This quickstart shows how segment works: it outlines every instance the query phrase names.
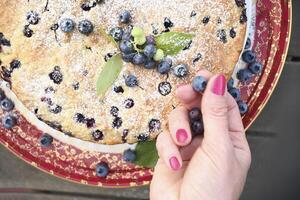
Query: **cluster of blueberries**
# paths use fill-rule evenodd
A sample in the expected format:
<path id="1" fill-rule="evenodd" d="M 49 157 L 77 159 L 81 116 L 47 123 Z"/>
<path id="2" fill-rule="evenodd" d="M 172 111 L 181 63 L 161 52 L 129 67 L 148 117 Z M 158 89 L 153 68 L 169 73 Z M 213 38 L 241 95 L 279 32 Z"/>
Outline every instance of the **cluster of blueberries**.
<path id="1" fill-rule="evenodd" d="M 13 110 L 14 108 L 14 104 L 10 99 L 6 97 L 4 91 L 2 90 L 0 90 L 0 105 L 1 109 L 5 112 L 9 112 Z M 11 113 L 7 113 L 2 119 L 2 124 L 4 128 L 9 129 L 13 128 L 17 123 L 17 118 L 12 114 Z"/>
<path id="2" fill-rule="evenodd" d="M 77 27 L 79 32 L 85 35 L 88 35 L 93 32 L 94 28 L 93 23 L 88 20 L 84 19 L 86 20 L 79 21 L 78 25 Z M 68 18 L 61 19 L 59 26 L 61 30 L 62 31 L 66 33 L 70 33 L 70 32 L 74 31 L 75 27 L 75 23 L 72 19 Z"/>

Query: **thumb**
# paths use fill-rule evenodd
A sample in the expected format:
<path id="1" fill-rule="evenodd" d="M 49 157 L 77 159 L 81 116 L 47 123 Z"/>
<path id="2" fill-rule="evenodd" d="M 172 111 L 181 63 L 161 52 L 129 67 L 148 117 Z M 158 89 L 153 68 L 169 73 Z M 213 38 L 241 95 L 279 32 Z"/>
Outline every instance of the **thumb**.
<path id="1" fill-rule="evenodd" d="M 203 117 L 204 129 L 205 130 L 204 137 L 205 142 L 208 142 L 214 144 L 215 142 L 217 146 L 222 145 L 219 143 L 226 143 L 230 140 L 229 135 L 229 130 L 228 107 L 226 97 L 225 98 L 226 92 L 226 79 L 224 75 L 216 75 L 210 79 L 208 83 L 207 88 L 204 93 L 202 99 L 202 105 L 201 105 Z"/>

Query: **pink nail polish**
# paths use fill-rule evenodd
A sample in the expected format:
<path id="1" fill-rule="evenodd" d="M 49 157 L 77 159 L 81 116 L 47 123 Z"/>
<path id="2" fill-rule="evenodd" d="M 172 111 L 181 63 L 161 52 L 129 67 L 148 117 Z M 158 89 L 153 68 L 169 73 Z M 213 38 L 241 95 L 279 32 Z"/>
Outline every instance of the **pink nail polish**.
<path id="1" fill-rule="evenodd" d="M 214 81 L 213 85 L 212 92 L 217 95 L 222 96 L 224 95 L 226 87 L 226 79 L 224 75 L 219 75 Z"/>
<path id="2" fill-rule="evenodd" d="M 174 156 L 170 158 L 169 161 L 171 168 L 175 171 L 179 170 L 181 168 L 180 164 L 178 160 L 175 156 Z"/>
<path id="3" fill-rule="evenodd" d="M 185 129 L 178 129 L 176 133 L 176 138 L 179 143 L 185 143 L 186 139 L 187 141 L 188 135 Z"/>

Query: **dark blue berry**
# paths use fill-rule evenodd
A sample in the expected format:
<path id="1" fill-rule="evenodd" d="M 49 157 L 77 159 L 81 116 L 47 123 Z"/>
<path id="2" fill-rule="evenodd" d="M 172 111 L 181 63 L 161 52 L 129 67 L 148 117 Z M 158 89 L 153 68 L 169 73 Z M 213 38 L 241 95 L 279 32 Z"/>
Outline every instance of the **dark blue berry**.
<path id="1" fill-rule="evenodd" d="M 145 134 L 139 134 L 137 137 L 138 141 L 140 142 L 144 142 L 148 140 L 149 136 Z"/>
<path id="2" fill-rule="evenodd" d="M 249 49 L 251 46 L 251 39 L 248 37 L 246 41 L 245 48 L 245 49 Z"/>
<path id="3" fill-rule="evenodd" d="M 117 86 L 115 87 L 114 88 L 114 92 L 119 93 L 124 93 L 124 90 L 122 86 Z"/>
<path id="4" fill-rule="evenodd" d="M 164 18 L 164 22 L 163 22 L 165 29 L 168 29 L 174 26 L 173 22 L 168 18 L 166 18 L 168 17 Z"/>
<path id="5" fill-rule="evenodd" d="M 75 122 L 80 123 L 84 123 L 85 121 L 85 116 L 84 115 L 80 113 L 76 113 L 74 116 L 74 118 Z"/>
<path id="6" fill-rule="evenodd" d="M 128 109 L 133 107 L 134 106 L 134 102 L 133 99 L 128 98 L 128 100 L 127 98 L 124 102 L 125 108 L 127 108 Z"/>
<path id="7" fill-rule="evenodd" d="M 82 10 L 87 11 L 91 10 L 92 7 L 89 5 L 89 2 L 84 2 L 84 4 L 83 2 L 81 6 Z"/>
<path id="8" fill-rule="evenodd" d="M 132 63 L 136 65 L 140 65 L 144 64 L 146 60 L 146 56 L 144 54 L 138 53 L 136 54 L 135 54 L 133 58 Z"/>
<path id="9" fill-rule="evenodd" d="M 129 162 L 131 163 L 135 161 L 136 159 L 136 155 L 135 151 L 131 150 L 132 149 L 128 149 L 124 151 L 123 154 L 123 159 L 125 162 Z"/>
<path id="10" fill-rule="evenodd" d="M 144 50 L 144 54 L 149 58 L 153 58 L 154 54 L 155 56 L 156 51 L 156 47 L 152 44 L 149 44 L 145 46 Z"/>
<path id="11" fill-rule="evenodd" d="M 193 133 L 193 135 L 200 135 L 204 133 L 204 127 L 202 122 L 200 121 L 195 121 L 191 122 L 191 129 Z"/>
<path id="12" fill-rule="evenodd" d="M 122 37 L 124 32 L 122 28 L 116 27 L 114 28 L 112 28 L 110 32 L 110 35 L 115 39 L 113 40 L 118 41 L 122 40 Z"/>
<path id="13" fill-rule="evenodd" d="M 158 86 L 158 90 L 159 92 L 162 96 L 166 96 L 171 93 L 172 89 L 172 87 L 170 83 L 166 81 L 165 82 L 161 82 Z"/>
<path id="14" fill-rule="evenodd" d="M 9 129 L 13 128 L 16 124 L 17 123 L 17 119 L 13 116 L 9 115 L 7 115 L 3 117 L 2 120 L 2 124 L 4 128 Z"/>
<path id="15" fill-rule="evenodd" d="M 204 25 L 205 24 L 206 25 L 210 20 L 210 16 L 205 16 L 202 21 Z"/>
<path id="16" fill-rule="evenodd" d="M 113 121 L 112 126 L 113 128 L 117 129 L 121 127 L 123 122 L 121 118 L 119 117 L 115 117 Z"/>
<path id="17" fill-rule="evenodd" d="M 244 115 L 248 110 L 248 105 L 244 102 L 242 101 L 240 101 L 239 100 L 238 105 L 241 115 Z"/>
<path id="18" fill-rule="evenodd" d="M 1 104 L 1 108 L 5 111 L 10 111 L 14 108 L 14 104 L 10 99 L 6 98 L 4 98 L 0 103 Z"/>
<path id="19" fill-rule="evenodd" d="M 149 128 L 149 132 L 154 132 L 160 130 L 161 126 L 161 124 L 160 120 L 156 119 L 151 119 L 149 122 L 148 126 Z"/>
<path id="20" fill-rule="evenodd" d="M 122 23 L 126 24 L 130 22 L 131 18 L 131 15 L 129 11 L 126 10 L 122 12 L 119 17 L 119 22 Z"/>
<path id="21" fill-rule="evenodd" d="M 248 69 L 243 69 L 239 70 L 237 74 L 237 78 L 243 83 L 247 82 L 248 81 L 249 81 L 252 76 L 252 74 L 250 70 Z"/>
<path id="22" fill-rule="evenodd" d="M 230 36 L 231 38 L 235 38 L 236 36 L 236 32 L 234 28 L 231 28 L 230 31 Z"/>
<path id="23" fill-rule="evenodd" d="M 49 111 L 52 113 L 57 114 L 61 112 L 62 111 L 62 107 L 60 105 L 54 104 L 49 106 Z"/>
<path id="24" fill-rule="evenodd" d="M 263 67 L 261 63 L 259 62 L 255 62 L 251 64 L 250 64 L 248 68 L 249 68 L 250 71 L 254 74 L 259 74 L 262 70 Z"/>
<path id="25" fill-rule="evenodd" d="M 217 36 L 221 42 L 222 41 L 223 43 L 227 43 L 227 38 L 226 31 L 223 29 L 217 31 Z"/>
<path id="26" fill-rule="evenodd" d="M 232 78 L 230 78 L 227 83 L 227 89 L 229 90 L 234 87 L 234 79 Z"/>
<path id="27" fill-rule="evenodd" d="M 256 56 L 254 52 L 250 50 L 245 50 L 247 51 L 243 52 L 242 57 L 243 61 L 249 64 L 254 63 L 256 59 Z"/>
<path id="28" fill-rule="evenodd" d="M 92 136 L 95 141 L 103 140 L 104 134 L 103 136 L 103 132 L 99 130 L 96 130 L 92 132 Z"/>
<path id="29" fill-rule="evenodd" d="M 88 20 L 83 20 L 78 23 L 78 28 L 79 32 L 83 34 L 88 35 L 93 32 L 94 27 L 92 23 Z"/>
<path id="30" fill-rule="evenodd" d="M 195 91 L 198 92 L 204 92 L 204 89 L 205 91 L 207 85 L 207 81 L 204 77 L 200 76 L 196 76 L 193 80 L 192 82 L 192 86 Z"/>
<path id="31" fill-rule="evenodd" d="M 147 36 L 146 37 L 146 44 L 151 44 L 155 45 L 156 41 L 155 43 L 155 37 L 153 35 L 149 35 Z"/>
<path id="32" fill-rule="evenodd" d="M 19 60 L 15 60 L 15 59 L 11 61 L 10 64 L 10 69 L 13 70 L 19 68 L 21 66 L 21 62 Z"/>
<path id="33" fill-rule="evenodd" d="M 129 87 L 134 87 L 138 85 L 138 81 L 136 77 L 137 76 L 131 75 L 130 75 L 126 77 L 125 80 L 125 84 Z"/>
<path id="34" fill-rule="evenodd" d="M 172 71 L 173 71 L 173 74 L 177 77 L 181 78 L 186 76 L 188 73 L 188 68 L 186 64 L 180 64 L 176 66 L 175 66 Z"/>
<path id="35" fill-rule="evenodd" d="M 122 56 L 121 54 L 123 61 L 124 61 L 128 63 L 132 62 L 134 57 L 136 54 L 137 53 L 132 53 L 126 54 L 122 53 Z"/>
<path id="36" fill-rule="evenodd" d="M 231 88 L 229 91 L 229 92 L 233 98 L 237 101 L 239 101 L 241 97 L 240 90 L 236 88 Z"/>
<path id="37" fill-rule="evenodd" d="M 119 116 L 118 115 L 119 110 L 116 106 L 112 106 L 110 110 L 110 114 L 115 117 Z"/>
<path id="38" fill-rule="evenodd" d="M 72 19 L 66 18 L 62 19 L 60 22 L 60 26 L 59 24 L 60 29 L 64 32 L 69 33 L 73 31 L 75 27 L 75 23 Z"/>
<path id="39" fill-rule="evenodd" d="M 128 54 L 133 52 L 134 51 L 134 47 L 132 43 L 133 42 L 131 42 L 127 40 L 122 40 L 119 45 L 120 51 L 125 54 Z"/>
<path id="40" fill-rule="evenodd" d="M 86 123 L 86 127 L 89 128 L 91 128 L 95 126 L 95 119 L 93 118 L 86 118 L 85 123 Z"/>
<path id="41" fill-rule="evenodd" d="M 190 121 L 198 121 L 202 119 L 202 114 L 200 109 L 196 107 L 194 108 L 193 109 L 189 111 L 189 117 Z"/>
<path id="42" fill-rule="evenodd" d="M 161 61 L 160 61 L 158 65 L 157 64 L 157 69 L 160 74 L 167 74 L 170 70 L 172 65 L 172 61 L 169 59 L 165 59 Z"/>
<path id="43" fill-rule="evenodd" d="M 243 9 L 241 14 L 240 17 L 240 23 L 243 24 L 247 22 L 248 20 L 246 11 L 246 7 L 245 9 Z"/>
<path id="44" fill-rule="evenodd" d="M 49 147 L 52 143 L 53 141 L 53 137 L 47 134 L 45 134 L 41 136 L 40 140 L 40 144 L 45 147 Z"/>
<path id="45" fill-rule="evenodd" d="M 49 78 L 56 84 L 60 84 L 63 80 L 63 75 L 60 71 L 60 69 L 57 65 L 51 73 L 49 73 Z"/>
<path id="46" fill-rule="evenodd" d="M 32 31 L 29 27 L 29 25 L 25 25 L 23 31 L 24 36 L 29 38 L 32 37 L 33 33 L 33 29 Z"/>
<path id="47" fill-rule="evenodd" d="M 151 59 L 147 59 L 145 62 L 144 67 L 147 69 L 151 69 L 155 68 L 156 62 L 155 61 Z"/>
<path id="48" fill-rule="evenodd" d="M 106 177 L 108 175 L 109 171 L 109 167 L 107 163 L 103 162 L 100 163 L 96 165 L 96 169 L 95 172 L 96 170 L 96 175 L 99 177 Z"/>
<path id="49" fill-rule="evenodd" d="M 31 11 L 27 13 L 26 18 L 29 24 L 35 25 L 38 24 L 40 18 L 39 17 L 38 13 L 34 11 Z"/>
<path id="50" fill-rule="evenodd" d="M 5 98 L 5 94 L 3 90 L 1 88 L 0 91 L 0 101 L 4 99 Z"/>

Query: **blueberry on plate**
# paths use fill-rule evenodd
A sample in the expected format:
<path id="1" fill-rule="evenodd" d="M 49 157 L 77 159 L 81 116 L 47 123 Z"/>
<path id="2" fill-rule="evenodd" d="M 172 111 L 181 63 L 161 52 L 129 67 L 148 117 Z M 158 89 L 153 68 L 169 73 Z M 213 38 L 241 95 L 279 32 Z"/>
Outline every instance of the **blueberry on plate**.
<path id="1" fill-rule="evenodd" d="M 155 61 L 151 59 L 147 59 L 145 62 L 144 67 L 147 69 L 151 69 L 155 68 L 156 62 Z"/>
<path id="2" fill-rule="evenodd" d="M 134 55 L 132 62 L 134 65 L 143 65 L 144 64 L 146 60 L 146 56 L 145 55 L 141 53 L 138 53 Z"/>
<path id="3" fill-rule="evenodd" d="M 92 23 L 88 20 L 83 20 L 79 22 L 78 27 L 79 32 L 83 34 L 88 35 L 93 32 L 94 27 Z"/>
<path id="4" fill-rule="evenodd" d="M 231 88 L 229 91 L 229 92 L 233 98 L 237 101 L 239 101 L 241 97 L 240 90 L 236 88 Z"/>
<path id="5" fill-rule="evenodd" d="M 4 99 L 0 102 L 1 106 L 1 108 L 5 111 L 10 111 L 14 108 L 14 104 L 10 99 L 6 98 Z"/>
<path id="6" fill-rule="evenodd" d="M 248 37 L 246 41 L 245 48 L 245 49 L 249 49 L 251 46 L 251 39 Z"/>
<path id="7" fill-rule="evenodd" d="M 113 88 L 114 92 L 119 93 L 124 93 L 124 90 L 122 86 L 117 86 Z"/>
<path id="8" fill-rule="evenodd" d="M 116 27 L 114 29 L 113 27 L 110 31 L 110 35 L 114 38 L 115 41 L 119 41 L 123 39 L 122 38 L 124 32 L 122 28 Z"/>
<path id="9" fill-rule="evenodd" d="M 134 47 L 132 43 L 128 40 L 122 40 L 119 45 L 120 51 L 125 54 L 128 54 L 133 52 L 134 51 Z"/>
<path id="10" fill-rule="evenodd" d="M 153 44 L 149 44 L 145 46 L 144 50 L 144 54 L 149 58 L 153 58 L 153 57 L 156 53 L 156 48 Z"/>
<path id="11" fill-rule="evenodd" d="M 197 121 L 201 120 L 202 116 L 201 110 L 197 107 L 194 108 L 189 111 L 189 119 L 192 121 Z"/>
<path id="12" fill-rule="evenodd" d="M 196 76 L 193 80 L 192 82 L 192 86 L 195 91 L 198 92 L 204 92 L 205 89 L 207 85 L 207 81 L 204 77 L 200 76 Z"/>
<path id="13" fill-rule="evenodd" d="M 43 134 L 40 139 L 40 144 L 45 147 L 49 147 L 52 143 L 53 141 L 53 137 L 47 134 Z"/>
<path id="14" fill-rule="evenodd" d="M 248 66 L 248 67 L 251 72 L 256 75 L 257 74 L 259 74 L 262 70 L 263 67 L 261 63 L 259 62 L 255 62 L 253 63 Z"/>
<path id="15" fill-rule="evenodd" d="M 126 54 L 122 53 L 121 56 L 123 61 L 129 63 L 133 61 L 133 57 L 137 54 L 136 53 L 132 53 Z"/>
<path id="16" fill-rule="evenodd" d="M 131 15 L 129 11 L 126 10 L 122 12 L 119 16 L 119 22 L 121 23 L 128 24 L 129 23 L 131 19 Z"/>
<path id="17" fill-rule="evenodd" d="M 134 100 L 130 98 L 129 98 L 125 100 L 124 103 L 126 109 L 129 109 L 133 107 L 134 105 Z"/>
<path id="18" fill-rule="evenodd" d="M 227 83 L 227 89 L 229 90 L 234 87 L 234 79 L 232 78 L 230 78 Z"/>
<path id="19" fill-rule="evenodd" d="M 96 165 L 96 169 L 95 172 L 96 170 L 96 175 L 99 177 L 106 177 L 108 175 L 109 171 L 109 167 L 107 163 L 103 162 L 100 163 Z"/>
<path id="20" fill-rule="evenodd" d="M 256 59 L 256 57 L 255 53 L 251 50 L 246 50 L 242 55 L 242 57 L 243 61 L 249 64 L 254 63 Z"/>
<path id="21" fill-rule="evenodd" d="M 243 69 L 239 70 L 237 74 L 237 78 L 243 83 L 247 82 L 248 81 L 249 81 L 252 76 L 252 74 L 250 70 L 248 69 Z"/>
<path id="22" fill-rule="evenodd" d="M 172 66 L 172 61 L 169 59 L 165 59 L 161 61 L 158 63 L 157 69 L 160 74 L 167 74 L 170 70 Z"/>
<path id="23" fill-rule="evenodd" d="M 17 119 L 13 116 L 11 115 L 7 115 L 3 117 L 2 120 L 2 124 L 4 128 L 9 129 L 13 128 L 16 124 L 17 123 Z"/>
<path id="24" fill-rule="evenodd" d="M 138 85 L 138 81 L 136 76 L 132 75 L 130 75 L 126 77 L 125 80 L 125 84 L 129 87 L 134 87 Z"/>
<path id="25" fill-rule="evenodd" d="M 124 151 L 123 154 L 123 160 L 126 162 L 130 162 L 130 163 L 134 162 L 136 158 L 136 154 L 134 150 L 128 149 Z"/>
<path id="26" fill-rule="evenodd" d="M 202 122 L 200 121 L 195 121 L 191 122 L 191 129 L 193 133 L 193 135 L 199 135 L 204 133 L 204 127 Z"/>
<path id="27" fill-rule="evenodd" d="M 240 101 L 239 100 L 238 105 L 241 115 L 244 115 L 248 110 L 248 105 L 244 102 L 242 101 Z"/>
<path id="28" fill-rule="evenodd" d="M 188 73 L 188 68 L 186 64 L 180 64 L 176 66 L 175 66 L 172 71 L 173 71 L 173 74 L 177 77 L 181 78 L 186 76 Z"/>
<path id="29" fill-rule="evenodd" d="M 59 26 L 62 31 L 66 33 L 69 33 L 73 31 L 75 27 L 75 23 L 72 19 L 66 18 L 65 18 L 60 21 L 60 25 Z"/>

